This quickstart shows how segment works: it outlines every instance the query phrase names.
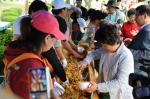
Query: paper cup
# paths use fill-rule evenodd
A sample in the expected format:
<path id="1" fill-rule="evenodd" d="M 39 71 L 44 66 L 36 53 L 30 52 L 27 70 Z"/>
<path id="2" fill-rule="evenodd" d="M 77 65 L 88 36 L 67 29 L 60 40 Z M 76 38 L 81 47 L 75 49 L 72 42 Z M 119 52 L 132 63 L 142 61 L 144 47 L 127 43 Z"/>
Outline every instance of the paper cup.
<path id="1" fill-rule="evenodd" d="M 79 84 L 79 88 L 82 90 L 87 89 L 90 84 L 90 82 L 80 82 Z"/>
<path id="2" fill-rule="evenodd" d="M 82 47 L 78 46 L 77 48 L 78 52 L 83 52 L 85 49 Z"/>

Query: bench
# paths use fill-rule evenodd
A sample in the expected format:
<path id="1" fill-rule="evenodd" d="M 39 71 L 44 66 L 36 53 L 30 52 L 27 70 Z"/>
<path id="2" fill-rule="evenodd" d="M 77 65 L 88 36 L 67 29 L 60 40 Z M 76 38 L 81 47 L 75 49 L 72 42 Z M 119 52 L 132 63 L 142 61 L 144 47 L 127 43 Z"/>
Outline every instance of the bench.
<path id="1" fill-rule="evenodd" d="M 10 22 L 0 22 L 0 31 L 4 31 L 5 30 L 10 26 Z"/>

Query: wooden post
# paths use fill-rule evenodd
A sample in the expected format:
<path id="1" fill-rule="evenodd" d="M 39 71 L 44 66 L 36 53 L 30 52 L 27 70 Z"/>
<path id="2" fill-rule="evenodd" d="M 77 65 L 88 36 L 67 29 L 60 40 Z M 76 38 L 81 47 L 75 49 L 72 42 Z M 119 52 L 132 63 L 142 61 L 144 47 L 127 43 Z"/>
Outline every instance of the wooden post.
<path id="1" fill-rule="evenodd" d="M 28 12 L 28 0 L 26 0 L 25 3 L 25 14 L 29 13 Z"/>

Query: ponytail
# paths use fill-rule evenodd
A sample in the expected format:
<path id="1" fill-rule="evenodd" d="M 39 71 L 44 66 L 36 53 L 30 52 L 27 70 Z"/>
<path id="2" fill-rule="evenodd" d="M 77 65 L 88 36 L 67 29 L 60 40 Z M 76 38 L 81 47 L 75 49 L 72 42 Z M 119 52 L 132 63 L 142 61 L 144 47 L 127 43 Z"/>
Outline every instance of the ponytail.
<path id="1" fill-rule="evenodd" d="M 25 17 L 21 20 L 20 27 L 21 35 L 20 39 L 25 39 L 29 36 L 27 35 L 30 35 L 31 29 L 31 19 L 32 21 L 31 17 L 27 16 L 29 17 Z"/>
<path id="2" fill-rule="evenodd" d="M 26 17 L 22 19 L 20 24 L 21 36 L 19 39 L 24 42 L 25 46 L 30 50 L 32 50 L 39 51 L 41 48 L 42 43 L 44 40 L 44 39 L 48 34 L 42 32 L 33 27 L 32 27 L 31 23 L 32 19 L 31 17 Z"/>

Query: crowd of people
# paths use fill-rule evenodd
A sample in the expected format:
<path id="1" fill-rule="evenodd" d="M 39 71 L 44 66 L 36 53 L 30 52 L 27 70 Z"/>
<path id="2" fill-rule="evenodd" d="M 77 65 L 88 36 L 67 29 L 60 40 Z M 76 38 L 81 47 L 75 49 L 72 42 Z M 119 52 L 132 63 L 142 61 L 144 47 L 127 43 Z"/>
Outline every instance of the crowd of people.
<path id="1" fill-rule="evenodd" d="M 3 87 L 5 87 L 7 92 L 19 97 L 27 99 L 31 99 L 31 91 L 29 87 L 31 84 L 29 80 L 29 71 L 34 68 L 44 68 L 48 67 L 50 76 L 49 75 L 50 83 L 52 93 L 51 98 L 59 99 L 65 90 L 63 87 L 67 86 L 69 84 L 69 80 L 67 78 L 65 70 L 68 64 L 68 61 L 64 53 L 64 50 L 68 52 L 71 55 L 81 60 L 76 64 L 81 72 L 93 61 L 95 61 L 95 67 L 98 73 L 98 77 L 96 81 L 90 81 L 90 86 L 83 90 L 88 93 L 98 92 L 100 99 L 133 99 L 132 90 L 134 89 L 128 84 L 130 73 L 136 73 L 144 75 L 148 75 L 145 72 L 141 71 L 139 66 L 142 66 L 139 62 L 140 59 L 150 60 L 150 8 L 149 3 L 139 6 L 135 8 L 131 8 L 125 13 L 121 11 L 116 0 L 109 0 L 104 6 L 107 8 L 104 10 L 87 9 L 82 6 L 82 0 L 76 0 L 76 6 L 69 5 L 63 0 L 54 0 L 52 3 L 52 8 L 50 12 L 46 3 L 40 0 L 34 0 L 30 5 L 28 10 L 28 14 L 21 16 L 14 21 L 13 33 L 13 37 L 12 42 L 9 43 L 4 53 L 3 61 L 5 66 L 4 71 L 4 77 Z M 84 55 L 83 56 L 79 50 L 79 47 L 82 47 L 85 52 L 86 50 L 88 54 Z M 61 80 L 57 82 L 57 76 Z M 43 82 L 44 86 L 47 85 Z"/>

